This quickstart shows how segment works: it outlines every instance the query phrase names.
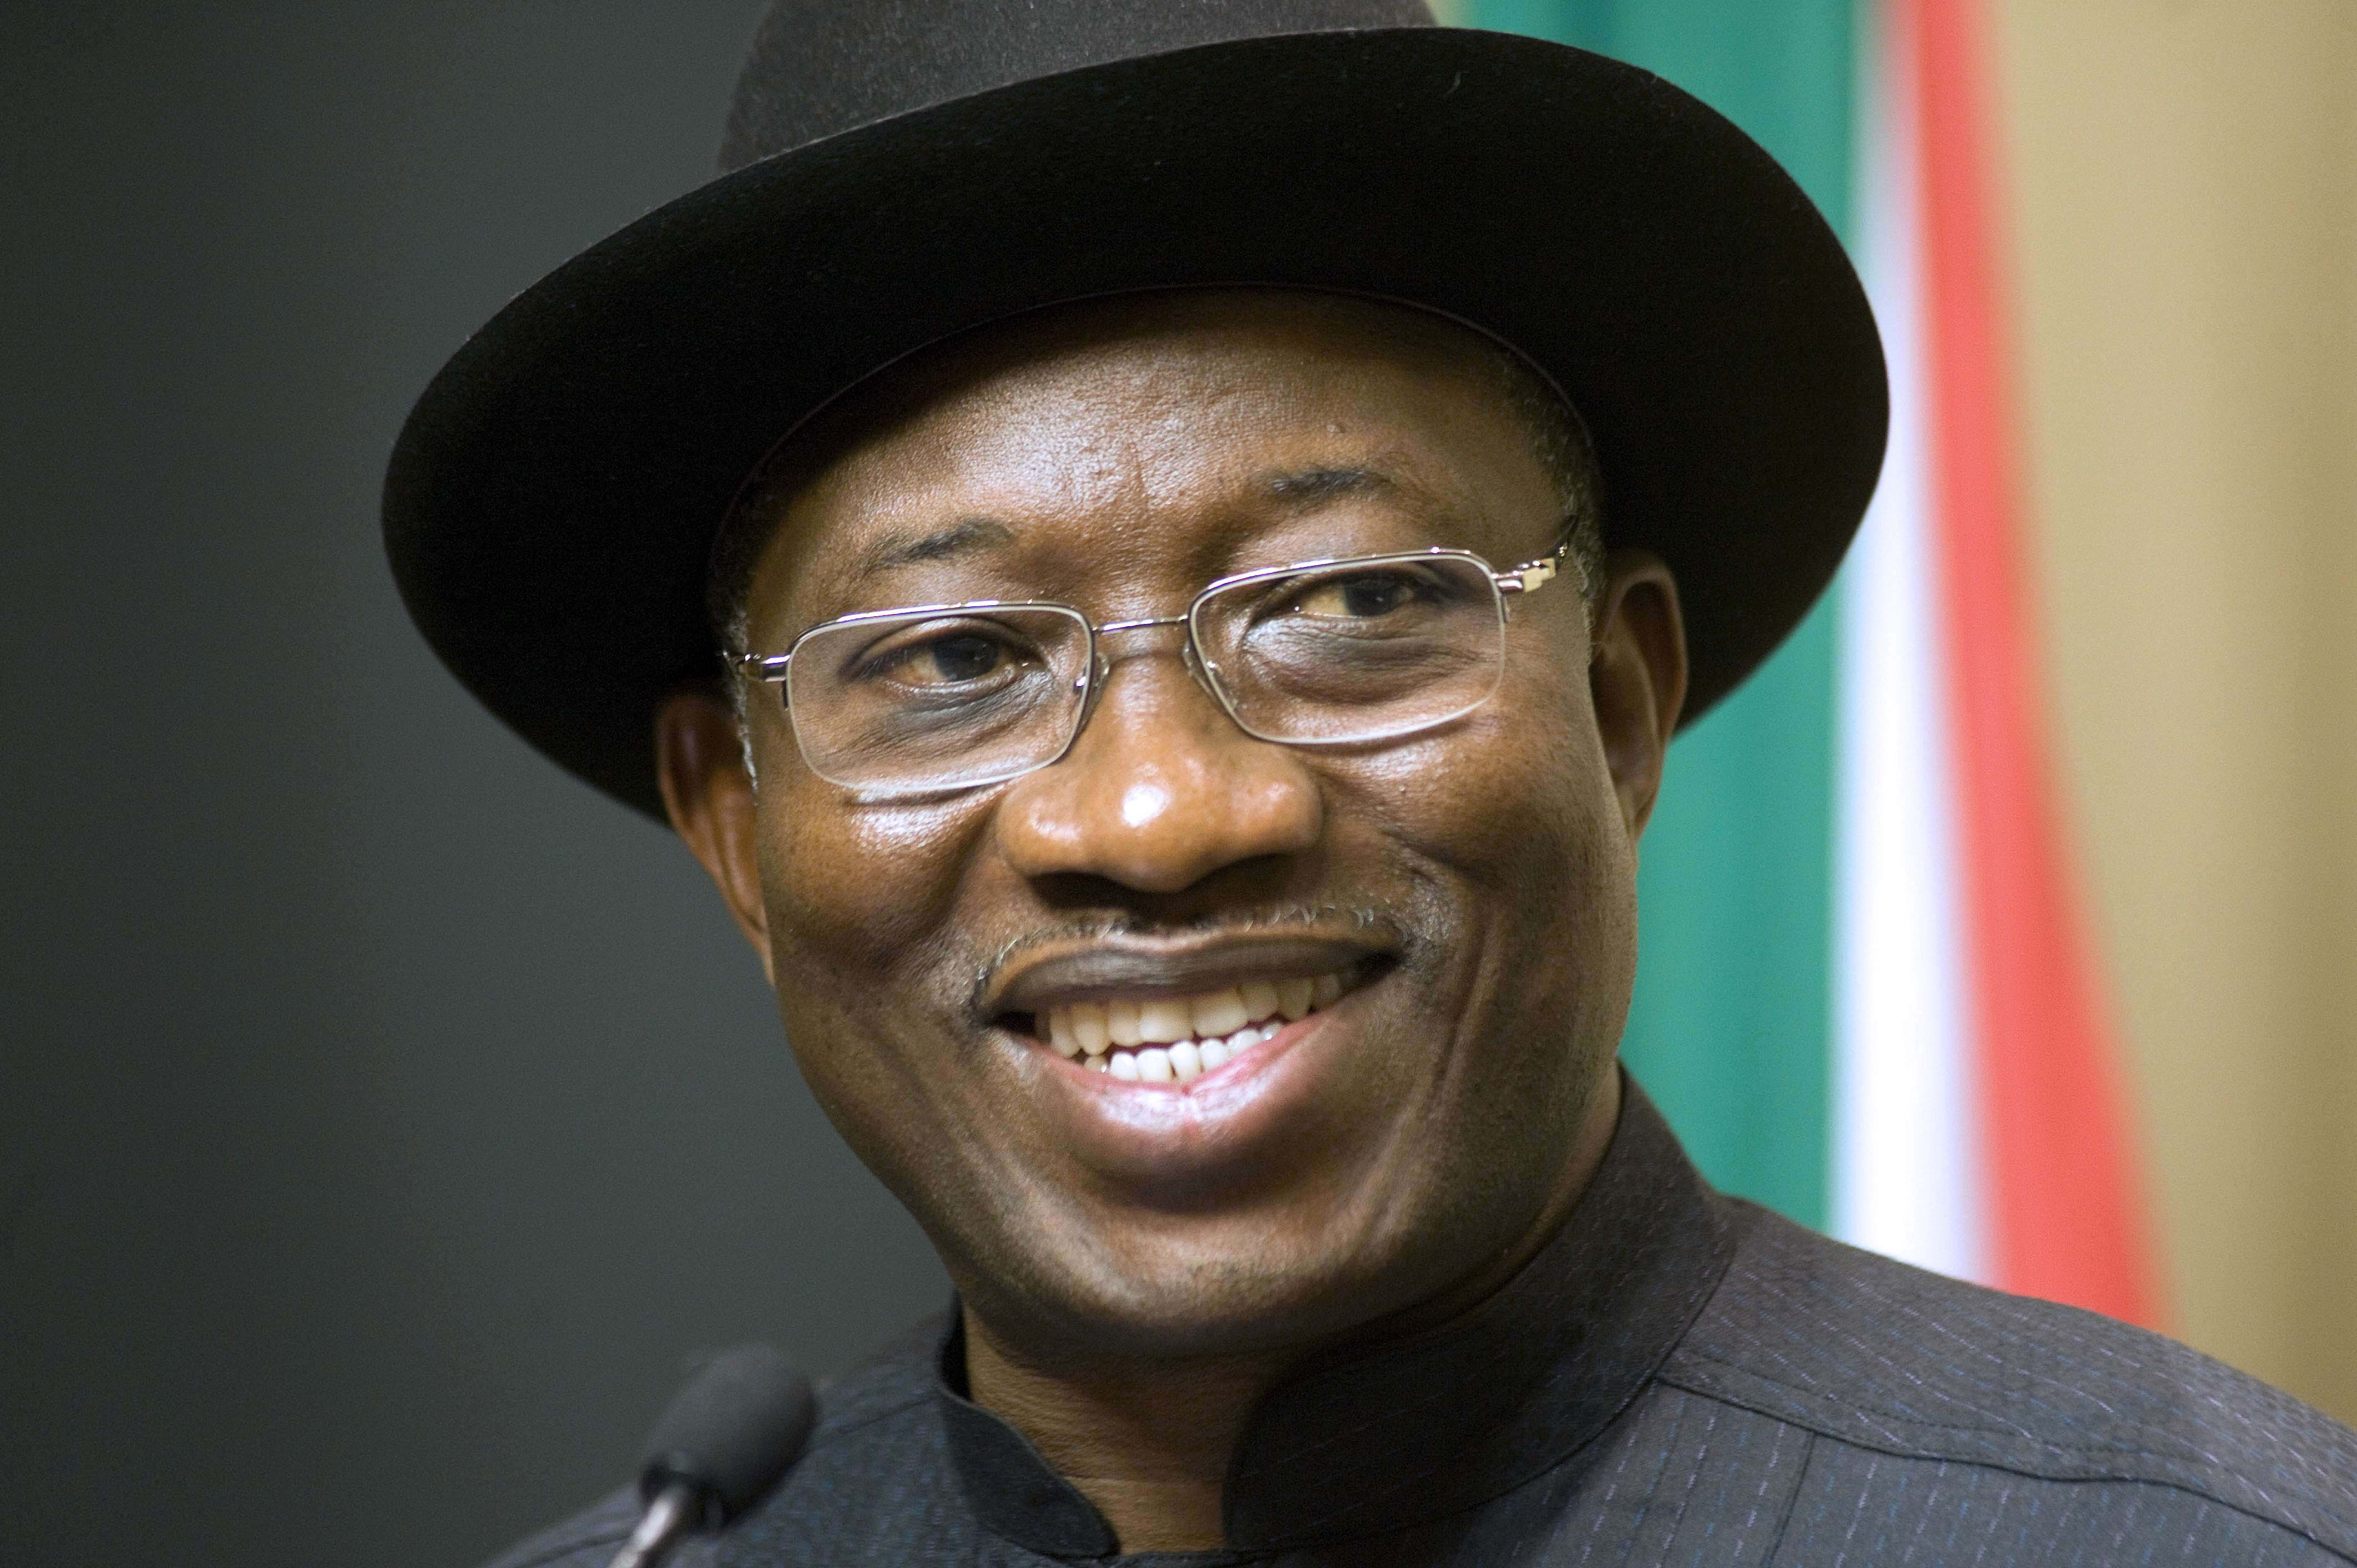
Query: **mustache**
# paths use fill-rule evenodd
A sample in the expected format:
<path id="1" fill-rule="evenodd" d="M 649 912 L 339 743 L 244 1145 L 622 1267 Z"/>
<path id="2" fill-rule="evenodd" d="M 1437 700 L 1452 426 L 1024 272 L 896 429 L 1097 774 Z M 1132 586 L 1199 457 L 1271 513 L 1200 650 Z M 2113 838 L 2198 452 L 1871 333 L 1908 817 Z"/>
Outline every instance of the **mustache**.
<path id="1" fill-rule="evenodd" d="M 1391 914 L 1368 905 L 1288 903 L 1243 911 L 1223 910 L 1181 920 L 1157 919 L 1128 914 L 1100 915 L 1055 923 L 1013 937 L 976 968 L 970 992 L 970 1005 L 979 1009 L 1007 966 L 1039 948 L 1114 938 L 1158 938 L 1263 935 L 1301 931 L 1331 931 L 1340 926 L 1361 935 L 1372 935 L 1404 951 L 1413 944 L 1407 928 Z"/>

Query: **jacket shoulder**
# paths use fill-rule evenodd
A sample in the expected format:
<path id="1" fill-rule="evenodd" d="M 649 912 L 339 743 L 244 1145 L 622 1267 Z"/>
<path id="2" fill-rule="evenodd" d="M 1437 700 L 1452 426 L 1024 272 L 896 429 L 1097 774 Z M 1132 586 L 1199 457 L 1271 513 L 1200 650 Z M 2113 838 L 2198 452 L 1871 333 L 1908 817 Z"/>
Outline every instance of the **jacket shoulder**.
<path id="1" fill-rule="evenodd" d="M 2093 1313 L 1974 1286 L 1835 1242 L 1749 1205 L 1734 1205 L 1740 1238 L 1726 1277 L 1663 1372 L 1665 1380 L 1864 1449 L 2000 1469 L 2059 1482 L 2140 1482 L 2173 1487 L 2291 1530 L 2337 1552 L 2357 1558 L 2357 1433 L 2275 1390 L 2178 1343 Z"/>
<path id="2" fill-rule="evenodd" d="M 797 1469 L 905 1411 L 929 1405 L 933 1384 L 932 1352 L 946 1329 L 946 1316 L 937 1314 L 917 1324 L 865 1363 L 841 1378 L 822 1383 L 818 1391 L 818 1418 Z M 519 1541 L 483 1568 L 606 1568 L 640 1518 L 640 1502 L 635 1487 L 624 1487 L 577 1514 Z M 707 1568 L 718 1560 L 722 1538 L 698 1537 L 686 1541 L 666 1560 L 667 1568 Z"/>

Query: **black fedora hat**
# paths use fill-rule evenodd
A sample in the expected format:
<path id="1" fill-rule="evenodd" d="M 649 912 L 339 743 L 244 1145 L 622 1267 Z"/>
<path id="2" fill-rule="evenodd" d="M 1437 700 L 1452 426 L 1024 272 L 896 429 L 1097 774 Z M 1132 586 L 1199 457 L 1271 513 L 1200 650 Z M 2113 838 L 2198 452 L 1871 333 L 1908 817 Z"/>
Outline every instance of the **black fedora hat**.
<path id="1" fill-rule="evenodd" d="M 1798 187 L 1761 149 L 1714 111 L 1648 72 L 1563 45 L 1437 26 L 1415 0 L 777 0 L 758 33 L 729 115 L 720 177 L 620 231 L 526 290 L 458 351 L 422 395 L 395 445 L 383 497 L 386 544 L 405 604 L 438 655 L 497 715 L 578 777 L 659 818 L 651 713 L 666 691 L 716 669 L 703 601 L 708 548 L 732 494 L 781 432 L 877 368 L 958 332 L 1056 302 L 1141 289 L 1254 284 L 1350 291 L 1420 304 L 1474 323 L 1519 349 L 1564 388 L 1589 424 L 1607 481 L 1606 540 L 1659 551 L 1680 580 L 1694 663 L 1689 718 L 1737 685 L 1799 621 L 1832 575 L 1873 489 L 1886 434 L 1886 379 L 1870 309 L 1837 240 Z"/>

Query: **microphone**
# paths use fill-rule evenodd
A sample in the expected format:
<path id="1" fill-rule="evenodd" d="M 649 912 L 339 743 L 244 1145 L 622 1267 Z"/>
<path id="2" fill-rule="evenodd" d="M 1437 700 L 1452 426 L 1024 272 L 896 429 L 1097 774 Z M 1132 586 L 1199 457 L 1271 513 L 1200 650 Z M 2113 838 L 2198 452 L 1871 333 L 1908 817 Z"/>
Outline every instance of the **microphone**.
<path id="1" fill-rule="evenodd" d="M 766 1344 L 750 1344 L 720 1352 L 683 1386 L 664 1412 L 650 1436 L 639 1484 L 645 1512 L 610 1568 L 655 1568 L 688 1534 L 719 1529 L 767 1493 L 802 1454 L 816 1416 L 811 1383 Z"/>

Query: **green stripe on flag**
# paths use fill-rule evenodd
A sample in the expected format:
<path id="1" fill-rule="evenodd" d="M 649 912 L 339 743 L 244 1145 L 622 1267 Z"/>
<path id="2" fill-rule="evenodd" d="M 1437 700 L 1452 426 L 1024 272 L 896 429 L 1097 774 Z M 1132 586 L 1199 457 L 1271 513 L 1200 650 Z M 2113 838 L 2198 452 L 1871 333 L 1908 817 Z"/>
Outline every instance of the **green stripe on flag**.
<path id="1" fill-rule="evenodd" d="M 1834 609 L 1830 596 L 1766 667 L 1674 746 L 1663 798 L 1644 841 L 1640 884 L 1642 963 L 1622 1053 L 1713 1182 L 1813 1226 L 1827 1219 L 1835 661 Z M 1854 73 L 1854 0 L 1460 0 L 1436 7 L 1445 21 L 1533 35 L 1598 50 L 1652 70 L 1725 113 L 1780 158 L 1842 232 L 1848 233 Z"/>

